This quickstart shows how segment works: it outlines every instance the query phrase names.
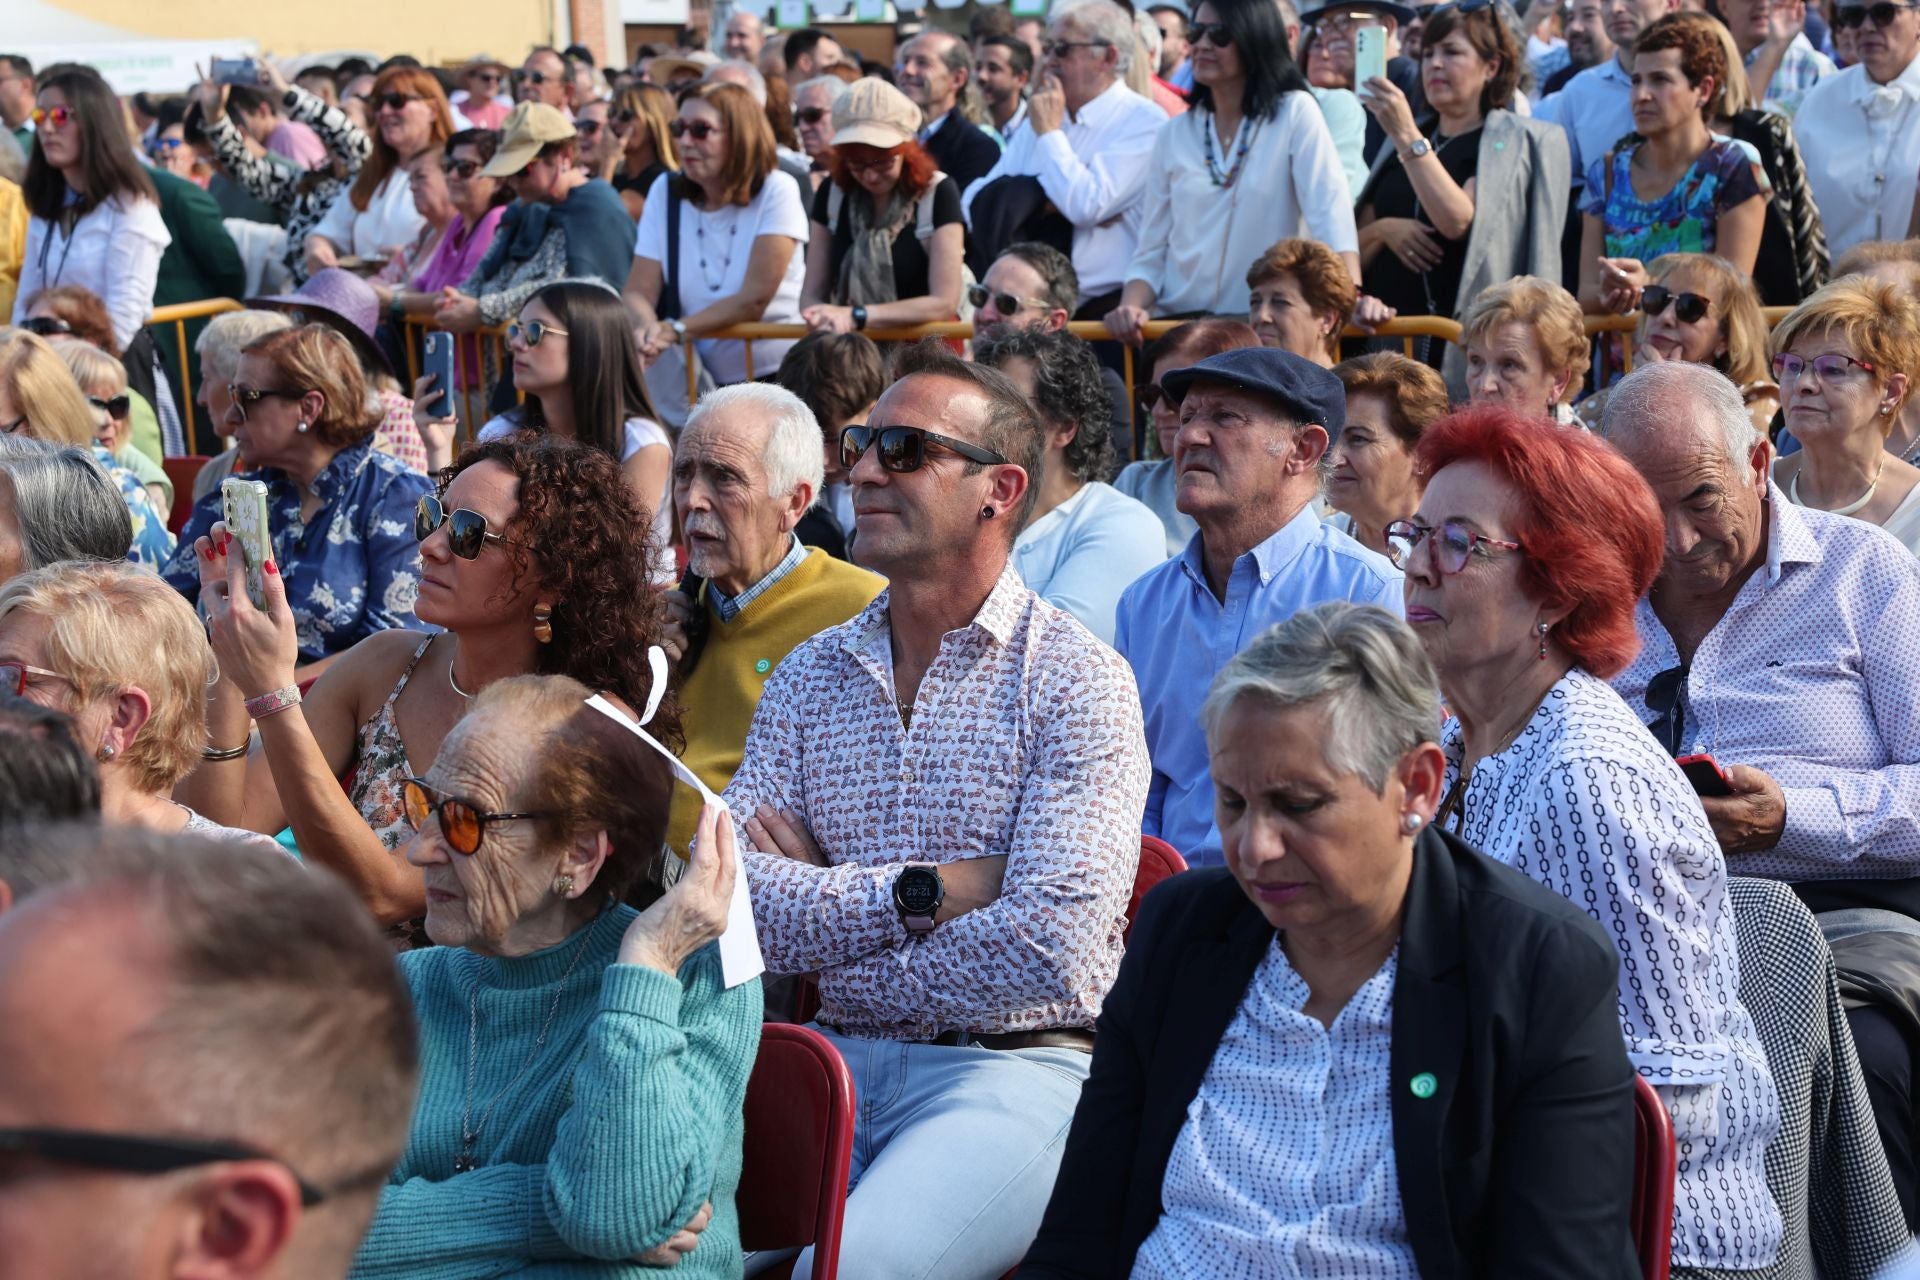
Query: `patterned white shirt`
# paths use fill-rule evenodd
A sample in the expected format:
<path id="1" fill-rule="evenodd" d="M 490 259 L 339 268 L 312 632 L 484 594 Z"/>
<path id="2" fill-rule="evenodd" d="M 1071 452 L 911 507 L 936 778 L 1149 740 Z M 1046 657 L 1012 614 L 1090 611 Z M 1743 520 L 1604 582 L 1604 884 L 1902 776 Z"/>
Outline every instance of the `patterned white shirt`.
<path id="1" fill-rule="evenodd" d="M 1659 1092 L 1672 1116 L 1679 1153 L 1672 1260 L 1675 1266 L 1748 1270 L 1769 1265 L 1779 1249 L 1784 1225 L 1765 1180 L 1764 1155 L 1780 1124 L 1780 1101 L 1754 1021 L 1739 999 L 1735 922 L 1727 897 L 1727 867 L 1696 796 L 1678 767 L 1608 684 L 1575 667 L 1553 687 L 1517 740 L 1502 753 L 1478 761 L 1449 827 L 1472 845 L 1579 904 L 1608 930 L 1620 952 L 1620 1011 L 1629 1059 Z M 1450 719 L 1442 734 L 1451 790 L 1465 751 L 1459 721 Z"/>
<path id="2" fill-rule="evenodd" d="M 1795 506 L 1770 484 L 1767 564 L 1752 574 L 1693 655 L 1682 694 L 1682 754 L 1708 753 L 1723 765 L 1748 765 L 1768 773 L 1783 790 L 1787 811 L 1781 840 L 1772 850 L 1734 856 L 1735 872 L 1788 880 L 1907 878 L 1920 875 L 1920 561 L 1881 529 L 1855 519 Z M 1650 724 L 1655 718 L 1644 697 L 1654 674 L 1681 666 L 1672 638 L 1644 599 L 1636 616 L 1642 648 L 1637 660 L 1611 682 L 1631 711 Z"/>
<path id="3" fill-rule="evenodd" d="M 1163 1215 L 1135 1257 L 1134 1280 L 1306 1280 L 1419 1280 L 1399 1191 L 1389 1105 L 1392 1006 L 1397 968 L 1397 948 L 1327 1027 L 1302 1011 L 1311 993 L 1276 940 L 1262 961 L 1206 1072 L 1171 1152 L 1162 1187 Z"/>
<path id="4" fill-rule="evenodd" d="M 895 704 L 887 591 L 854 618 L 801 644 L 778 666 L 760 698 L 740 766 L 724 796 L 740 821 L 762 803 L 798 811 L 830 864 L 823 869 L 776 855 L 748 852 L 744 858 L 765 959 L 773 973 L 820 971 L 821 1019 L 854 1036 L 922 1040 L 956 1029 L 987 1033 L 1092 1025 L 1119 968 L 1125 912 L 1136 871 L 1149 768 L 1139 700 L 1128 665 L 1076 620 L 1036 597 L 1009 563 L 970 626 L 947 633 L 918 690 L 909 728 Z M 1008 857 L 1000 899 L 919 935 L 908 933 L 891 897 L 895 879 L 909 863 L 938 864 L 992 855 Z"/>

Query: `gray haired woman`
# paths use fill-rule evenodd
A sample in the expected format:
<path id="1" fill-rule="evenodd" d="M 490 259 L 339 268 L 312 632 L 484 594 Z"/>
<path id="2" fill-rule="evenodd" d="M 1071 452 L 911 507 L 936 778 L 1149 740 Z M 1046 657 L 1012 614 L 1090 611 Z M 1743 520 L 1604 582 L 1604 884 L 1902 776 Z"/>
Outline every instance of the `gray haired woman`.
<path id="1" fill-rule="evenodd" d="M 1614 1278 L 1638 1274 L 1630 1231 L 1634 1086 L 1616 1014 L 1617 961 L 1604 933 L 1581 910 L 1431 826 L 1445 775 L 1434 672 L 1410 628 L 1380 608 L 1334 603 L 1301 614 L 1266 632 L 1222 670 L 1203 709 L 1226 865 L 1178 875 L 1149 896 L 1098 1025 L 1095 1054 L 1044 1226 L 1021 1268 L 1023 1278 L 1184 1274 L 1193 1257 L 1238 1274 L 1340 1274 Z"/>
<path id="2" fill-rule="evenodd" d="M 118 562 L 127 559 L 132 536 L 127 507 L 116 486 L 85 449 L 61 447 L 20 435 L 0 435 L 0 585 L 23 573 L 60 561 L 75 560 Z"/>
<path id="3" fill-rule="evenodd" d="M 194 344 L 200 360 L 201 380 L 195 402 L 207 412 L 213 432 L 223 440 L 229 439 L 234 428 L 226 421 L 230 399 L 228 388 L 238 375 L 241 352 L 248 346 L 271 333 L 293 326 L 291 318 L 281 311 L 245 310 L 217 315 L 209 320 Z M 233 473 L 238 455 L 230 446 L 202 467 L 193 484 L 193 498 L 197 502 Z"/>

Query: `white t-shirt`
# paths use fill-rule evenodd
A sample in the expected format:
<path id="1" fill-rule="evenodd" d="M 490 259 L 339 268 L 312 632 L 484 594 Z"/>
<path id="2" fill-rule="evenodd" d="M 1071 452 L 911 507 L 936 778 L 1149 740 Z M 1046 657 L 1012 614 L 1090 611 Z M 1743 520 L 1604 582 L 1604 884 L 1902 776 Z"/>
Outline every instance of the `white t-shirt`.
<path id="1" fill-rule="evenodd" d="M 760 319 L 766 323 L 800 323 L 800 293 L 805 273 L 805 248 L 811 231 L 798 185 L 790 175 L 775 169 L 749 204 L 702 211 L 689 201 L 680 202 L 679 265 L 667 264 L 667 183 L 673 175 L 663 175 L 650 187 L 637 232 L 635 255 L 661 264 L 664 278 L 676 279 L 684 318 L 719 300 L 743 289 L 754 241 L 761 236 L 785 236 L 797 244 L 776 294 Z M 695 346 L 717 384 L 737 383 L 747 379 L 745 342 L 701 340 Z M 773 374 L 793 340 L 753 342 L 753 373 L 757 378 Z"/>
<path id="2" fill-rule="evenodd" d="M 675 559 L 673 548 L 672 481 L 670 469 L 660 495 L 653 505 L 652 528 L 655 546 L 651 577 L 655 584 L 671 584 L 674 580 Z M 626 420 L 623 450 L 620 460 L 623 464 L 646 446 L 657 445 L 671 449 L 671 438 L 663 426 L 648 419 L 635 417 Z M 476 443 L 486 443 L 510 436 L 520 425 L 506 415 L 499 415 L 487 422 L 476 435 Z"/>

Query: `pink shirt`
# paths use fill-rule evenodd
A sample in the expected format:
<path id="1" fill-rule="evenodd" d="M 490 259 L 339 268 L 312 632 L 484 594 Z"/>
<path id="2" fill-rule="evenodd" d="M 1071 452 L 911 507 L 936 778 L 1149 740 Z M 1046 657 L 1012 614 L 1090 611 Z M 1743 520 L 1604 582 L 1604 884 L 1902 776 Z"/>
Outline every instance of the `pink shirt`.
<path id="1" fill-rule="evenodd" d="M 384 415 L 371 443 L 374 449 L 389 454 L 413 471 L 425 472 L 427 468 L 427 452 L 414 420 L 412 402 L 398 392 L 382 389 L 376 393 Z"/>
<path id="2" fill-rule="evenodd" d="M 292 160 L 303 169 L 311 170 L 326 167 L 330 162 L 330 156 L 326 146 L 315 131 L 304 123 L 289 120 L 282 123 L 269 135 L 266 144 L 269 150 Z"/>
<path id="3" fill-rule="evenodd" d="M 831 865 L 824 868 L 756 851 L 744 855 L 762 947 L 771 972 L 820 972 L 821 1019 L 854 1036 L 918 1040 L 955 1028 L 985 1033 L 1093 1025 L 1120 963 L 1125 912 L 1136 873 L 1149 768 L 1139 700 L 1128 665 L 1073 618 L 1036 597 L 1009 563 L 971 625 L 947 634 L 918 691 L 910 729 L 895 705 L 887 592 L 851 620 L 805 641 L 781 662 L 764 689 L 726 802 L 741 821 L 763 803 L 798 811 Z M 997 854 L 1008 858 L 1001 898 L 922 934 L 909 934 L 891 898 L 894 880 L 908 863 L 937 864 Z"/>

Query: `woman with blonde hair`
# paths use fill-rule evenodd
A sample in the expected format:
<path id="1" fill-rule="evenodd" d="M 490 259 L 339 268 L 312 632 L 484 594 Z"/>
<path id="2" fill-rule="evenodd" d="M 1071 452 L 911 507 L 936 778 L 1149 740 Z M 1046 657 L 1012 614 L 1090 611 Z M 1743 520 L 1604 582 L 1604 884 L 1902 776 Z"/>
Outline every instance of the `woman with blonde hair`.
<path id="1" fill-rule="evenodd" d="M 71 716 L 77 739 L 98 764 L 103 820 L 161 831 L 187 831 L 246 841 L 277 852 L 274 842 L 261 835 L 218 825 L 171 799 L 173 786 L 199 766 L 207 749 L 207 689 L 216 672 L 204 627 L 182 597 L 152 572 L 131 565 L 63 561 L 20 574 L 0 589 L 0 689 Z"/>
<path id="2" fill-rule="evenodd" d="M 51 344 L 68 368 L 90 408 L 94 427 L 93 442 L 107 451 L 116 464 L 131 472 L 143 483 L 155 510 L 166 514 L 172 510 L 173 486 L 163 469 L 132 444 L 132 398 L 123 364 L 96 346 L 76 338 L 60 338 Z"/>
<path id="3" fill-rule="evenodd" d="M 1773 367 L 1787 424 L 1802 450 L 1775 462 L 1772 476 L 1791 502 L 1876 524 L 1920 554 L 1920 469 L 1885 449 L 1887 438 L 1920 373 L 1920 306 L 1899 286 L 1851 275 L 1823 288 L 1783 319 L 1773 332 Z"/>
<path id="4" fill-rule="evenodd" d="M 1248 270 L 1249 319 L 1263 346 L 1286 350 L 1330 370 L 1338 360 L 1341 330 L 1354 309 L 1358 293 L 1345 260 L 1318 240 L 1288 237 L 1271 246 Z"/>
<path id="5" fill-rule="evenodd" d="M 354 257 L 384 263 L 394 250 L 416 242 L 425 221 L 414 205 L 407 166 L 424 152 L 444 147 L 455 130 L 446 97 L 434 76 L 420 67 L 393 66 L 376 78 L 367 101 L 372 113 L 373 149 L 349 188 L 338 197 L 306 239 L 305 265 L 309 273 L 339 265 L 342 257 Z"/>
<path id="6" fill-rule="evenodd" d="M 1767 436 L 1780 405 L 1779 390 L 1768 373 L 1768 329 L 1750 280 L 1719 255 L 1680 253 L 1661 256 L 1648 265 L 1649 284 L 1643 291 L 1638 325 L 1634 335 L 1636 365 L 1674 360 L 1712 365 L 1738 386 L 1758 432 Z M 1580 422 L 1590 429 L 1598 429 L 1609 397 L 1606 389 L 1582 401 L 1575 411 Z"/>
<path id="7" fill-rule="evenodd" d="M 1590 349 L 1581 306 L 1563 287 L 1538 277 L 1521 276 L 1483 291 L 1460 317 L 1465 358 L 1467 400 L 1472 403 L 1504 403 L 1522 414 L 1566 423 L 1572 421 L 1570 403 L 1579 389 Z"/>
<path id="8" fill-rule="evenodd" d="M 622 122 L 627 123 L 623 150 L 611 181 L 637 224 L 643 213 L 647 192 L 660 176 L 679 171 L 679 158 L 670 130 L 676 112 L 672 96 L 657 85 L 633 83 L 618 96 L 611 117 L 617 129 Z"/>
<path id="9" fill-rule="evenodd" d="M 96 420 L 93 408 L 65 362 L 42 338 L 24 331 L 0 330 L 0 432 L 25 435 L 51 444 L 87 449 L 121 493 L 128 510 L 133 537 L 128 559 L 155 568 L 165 563 L 176 547 L 163 510 L 155 507 L 142 482 L 96 442 Z"/>

